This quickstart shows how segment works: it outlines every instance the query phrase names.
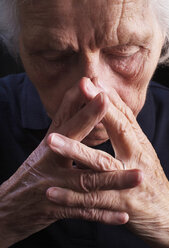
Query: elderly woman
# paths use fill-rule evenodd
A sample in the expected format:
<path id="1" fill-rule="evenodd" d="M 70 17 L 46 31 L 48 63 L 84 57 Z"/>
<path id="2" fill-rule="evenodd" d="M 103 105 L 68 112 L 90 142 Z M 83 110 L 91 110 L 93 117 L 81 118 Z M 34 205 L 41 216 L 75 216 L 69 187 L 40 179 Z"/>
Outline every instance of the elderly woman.
<path id="1" fill-rule="evenodd" d="M 169 0 L 159 0 L 57 0 L 0 0 L 0 28 L 1 38 L 15 56 L 20 55 L 27 74 L 9 76 L 0 80 L 0 182 L 0 247 L 56 247 L 169 247 L 169 166 L 169 90 L 164 87 L 150 81 L 158 63 L 168 59 Z"/>

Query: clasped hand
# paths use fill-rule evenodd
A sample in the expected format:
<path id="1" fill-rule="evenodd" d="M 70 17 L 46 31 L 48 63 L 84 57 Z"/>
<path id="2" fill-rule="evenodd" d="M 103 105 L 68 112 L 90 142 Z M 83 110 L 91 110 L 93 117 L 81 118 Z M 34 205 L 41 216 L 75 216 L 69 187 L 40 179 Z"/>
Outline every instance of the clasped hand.
<path id="1" fill-rule="evenodd" d="M 69 161 L 74 160 L 90 169 L 81 174 L 80 183 L 81 187 L 76 189 L 64 187 L 53 187 L 48 189 L 47 196 L 51 201 L 55 202 L 57 206 L 65 207 L 67 210 L 62 217 L 69 217 L 69 211 L 76 211 L 73 217 L 77 217 L 92 220 L 100 221 L 109 224 L 123 224 L 128 222 L 128 226 L 135 232 L 155 247 L 169 247 L 169 220 L 168 216 L 169 210 L 169 184 L 161 166 L 155 151 L 138 124 L 132 112 L 121 99 L 113 88 L 109 95 L 109 99 L 102 93 L 97 99 L 100 99 L 100 113 L 104 113 L 102 122 L 107 131 L 110 140 L 115 152 L 115 159 L 106 153 L 92 149 L 79 142 L 82 138 L 67 135 L 51 134 L 48 139 L 48 144 L 54 152 Z M 80 84 L 80 88 L 87 101 L 96 101 L 96 95 L 103 91 L 88 79 L 83 79 Z M 127 170 L 123 170 L 122 162 L 125 163 Z M 88 110 L 90 114 L 92 110 Z M 107 108 L 107 111 L 102 111 Z M 82 125 L 79 122 L 78 126 Z"/>
<path id="2" fill-rule="evenodd" d="M 148 241 L 153 243 L 153 247 L 168 247 L 169 241 L 169 184 L 155 151 L 139 126 L 132 112 L 121 99 L 116 91 L 112 89 L 108 97 L 106 93 L 94 83 L 85 78 L 80 81 L 80 87 L 75 86 L 66 93 L 46 136 L 41 143 L 22 165 L 14 175 L 0 186 L 0 227 L 1 233 L 0 242 L 3 247 L 7 247 L 46 227 L 57 220 L 67 218 L 80 218 L 115 225 L 126 223 L 136 233 Z M 103 123 L 115 152 L 115 158 L 103 151 L 93 149 L 82 143 L 84 139 L 99 122 Z M 77 167 L 72 167 L 72 161 L 76 161 Z M 122 160 L 127 169 L 124 171 Z M 85 169 L 78 166 L 82 164 Z"/>

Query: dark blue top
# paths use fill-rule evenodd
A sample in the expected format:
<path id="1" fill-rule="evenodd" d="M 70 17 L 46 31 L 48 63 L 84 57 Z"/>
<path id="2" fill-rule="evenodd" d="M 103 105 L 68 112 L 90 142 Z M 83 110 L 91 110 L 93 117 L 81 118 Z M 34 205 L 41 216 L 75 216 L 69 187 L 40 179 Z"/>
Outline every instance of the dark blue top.
<path id="1" fill-rule="evenodd" d="M 39 97 L 34 87 L 29 80 L 25 73 L 6 77 L 0 79 L 0 183 L 4 182 L 12 175 L 28 156 L 38 145 L 43 138 L 51 122 L 47 116 Z M 18 248 L 38 248 L 47 247 L 51 248 L 62 247 L 71 248 L 75 247 L 82 248 L 90 248 L 94 247 L 101 248 L 118 248 L 131 247 L 144 248 L 148 247 L 142 240 L 133 234 L 125 226 L 110 226 L 99 223 L 80 220 L 64 220 L 58 221 L 47 228 L 12 246 Z M 154 147 L 156 151 L 167 176 L 169 179 L 169 165 L 167 165 L 169 158 L 169 89 L 162 86 L 156 83 L 151 82 L 148 90 L 146 102 L 141 112 L 138 117 L 138 122 Z M 113 151 L 109 141 L 97 147 L 113 155 Z"/>

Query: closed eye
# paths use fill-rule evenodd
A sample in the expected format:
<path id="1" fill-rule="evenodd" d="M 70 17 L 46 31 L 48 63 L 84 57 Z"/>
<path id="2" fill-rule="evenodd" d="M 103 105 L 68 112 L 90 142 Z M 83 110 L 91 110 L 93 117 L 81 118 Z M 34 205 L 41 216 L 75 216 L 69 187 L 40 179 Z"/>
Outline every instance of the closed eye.
<path id="1" fill-rule="evenodd" d="M 71 50 L 68 50 L 64 51 L 45 51 L 40 53 L 40 55 L 41 57 L 49 62 L 65 62 L 72 58 L 73 56 L 77 54 L 75 51 Z"/>
<path id="2" fill-rule="evenodd" d="M 138 46 L 131 46 L 125 45 L 123 46 L 111 47 L 103 49 L 103 51 L 102 52 L 107 55 L 118 57 L 129 57 L 133 55 L 139 51 L 140 49 L 140 47 Z"/>
<path id="3" fill-rule="evenodd" d="M 137 50 L 134 50 L 123 53 L 112 53 L 104 54 L 104 56 L 108 64 L 113 71 L 115 71 L 120 74 L 124 77 L 128 77 L 130 78 L 137 75 L 137 74 L 140 70 L 141 66 L 143 62 L 144 56 L 145 56 L 141 48 Z"/>

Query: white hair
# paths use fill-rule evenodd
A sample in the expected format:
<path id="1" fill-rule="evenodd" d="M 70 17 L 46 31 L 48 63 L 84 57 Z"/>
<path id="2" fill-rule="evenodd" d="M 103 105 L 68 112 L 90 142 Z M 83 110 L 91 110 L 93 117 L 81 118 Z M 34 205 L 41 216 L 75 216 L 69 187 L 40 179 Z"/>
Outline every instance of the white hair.
<path id="1" fill-rule="evenodd" d="M 0 0 L 0 42 L 1 42 L 6 45 L 6 46 L 11 54 L 16 57 L 19 52 L 19 43 L 18 39 L 20 30 L 19 26 L 17 8 L 18 0 Z M 159 24 L 165 36 L 165 41 L 162 49 L 161 56 L 159 60 L 159 63 L 168 64 L 169 66 L 169 0 L 148 0 L 151 4 L 153 8 L 158 19 Z"/>
<path id="2" fill-rule="evenodd" d="M 160 26 L 163 33 L 165 37 L 165 39 L 161 54 L 159 61 L 159 64 L 164 64 L 169 65 L 169 0 L 151 0 L 151 4 L 153 8 L 158 19 L 159 25 Z"/>
<path id="3" fill-rule="evenodd" d="M 0 42 L 6 46 L 11 54 L 15 56 L 18 54 L 19 48 L 18 40 L 19 34 L 19 27 L 17 11 L 17 1 L 19 0 L 0 0 Z"/>

